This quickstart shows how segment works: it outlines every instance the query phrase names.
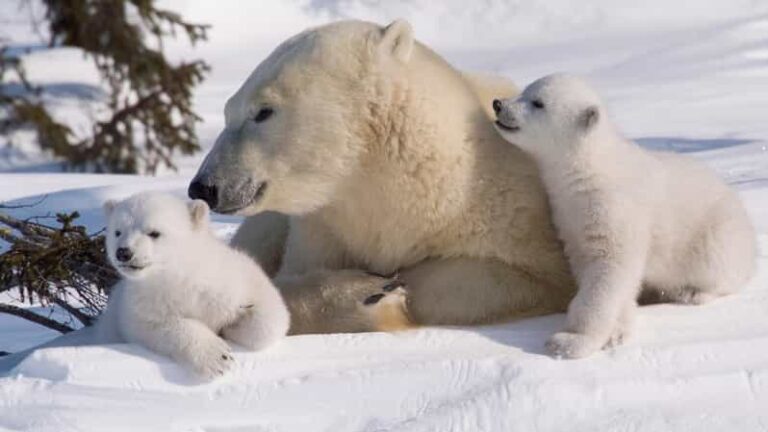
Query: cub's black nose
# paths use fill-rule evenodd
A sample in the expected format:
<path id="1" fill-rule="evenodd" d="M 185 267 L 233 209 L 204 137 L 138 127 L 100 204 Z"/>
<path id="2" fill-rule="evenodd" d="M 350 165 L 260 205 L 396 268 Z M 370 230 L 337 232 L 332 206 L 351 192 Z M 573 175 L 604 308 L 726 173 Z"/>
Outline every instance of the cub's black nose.
<path id="1" fill-rule="evenodd" d="M 121 262 L 126 262 L 130 260 L 133 256 L 133 255 L 132 251 L 128 248 L 124 247 L 121 247 L 116 250 L 116 259 Z"/>
<path id="2" fill-rule="evenodd" d="M 200 199 L 206 202 L 211 209 L 215 209 L 218 201 L 217 189 L 215 185 L 205 183 L 199 180 L 193 180 L 188 189 L 188 196 L 192 199 Z"/>
<path id="3" fill-rule="evenodd" d="M 499 114 L 502 108 L 502 103 L 500 100 L 496 99 L 494 99 L 492 103 L 493 109 L 496 114 Z"/>

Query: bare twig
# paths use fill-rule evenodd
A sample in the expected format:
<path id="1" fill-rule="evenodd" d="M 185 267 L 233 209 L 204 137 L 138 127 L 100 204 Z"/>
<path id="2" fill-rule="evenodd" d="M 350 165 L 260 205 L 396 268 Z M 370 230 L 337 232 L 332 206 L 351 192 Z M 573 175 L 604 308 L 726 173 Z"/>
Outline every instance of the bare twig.
<path id="1" fill-rule="evenodd" d="M 0 313 L 10 314 L 44 326 L 62 333 L 67 333 L 73 331 L 73 328 L 57 321 L 16 306 L 0 303 Z"/>

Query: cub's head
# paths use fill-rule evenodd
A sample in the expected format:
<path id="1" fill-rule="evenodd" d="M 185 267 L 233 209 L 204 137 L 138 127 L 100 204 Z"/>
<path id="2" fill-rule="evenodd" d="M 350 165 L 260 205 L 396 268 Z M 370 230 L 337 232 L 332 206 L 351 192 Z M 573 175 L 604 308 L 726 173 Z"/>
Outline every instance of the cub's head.
<path id="1" fill-rule="evenodd" d="M 558 157 L 584 142 L 583 138 L 594 132 L 603 120 L 603 110 L 600 98 L 585 82 L 573 76 L 562 74 L 556 74 L 544 77 L 530 84 L 519 97 L 514 99 L 494 100 L 493 107 L 497 118 L 495 125 L 502 137 L 534 156 L 545 157 Z"/>
<path id="2" fill-rule="evenodd" d="M 364 120 L 371 115 L 370 97 L 384 91 L 371 83 L 407 64 L 414 43 L 410 26 L 401 20 L 383 28 L 374 24 L 356 21 L 346 21 L 308 30 L 284 42 L 261 63 L 227 102 L 224 110 L 225 126 L 189 187 L 189 198 L 206 200 L 212 210 L 219 213 L 249 215 L 268 210 L 292 214 L 308 213 L 334 200 L 343 184 L 353 184 L 368 143 L 360 135 L 372 133 Z"/>
<path id="3" fill-rule="evenodd" d="M 134 195 L 122 201 L 107 201 L 103 207 L 107 218 L 106 245 L 109 260 L 122 275 L 128 278 L 140 278 L 172 265 L 189 244 L 192 237 L 208 231 L 208 207 L 205 202 L 198 200 L 186 203 L 170 194 L 151 192 L 147 192 Z"/>

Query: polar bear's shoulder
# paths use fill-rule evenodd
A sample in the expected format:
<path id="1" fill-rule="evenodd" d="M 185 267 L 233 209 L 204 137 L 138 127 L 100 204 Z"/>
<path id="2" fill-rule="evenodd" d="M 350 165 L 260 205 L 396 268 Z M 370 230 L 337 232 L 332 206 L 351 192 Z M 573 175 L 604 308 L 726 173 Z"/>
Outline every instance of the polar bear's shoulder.
<path id="1" fill-rule="evenodd" d="M 489 118 L 494 118 L 494 113 L 492 107 L 492 103 L 493 99 L 509 98 L 517 96 L 520 92 L 519 88 L 510 80 L 504 77 L 488 74 L 469 72 L 461 72 L 462 75 L 472 90 L 480 100 L 483 108 L 486 112 Z"/>

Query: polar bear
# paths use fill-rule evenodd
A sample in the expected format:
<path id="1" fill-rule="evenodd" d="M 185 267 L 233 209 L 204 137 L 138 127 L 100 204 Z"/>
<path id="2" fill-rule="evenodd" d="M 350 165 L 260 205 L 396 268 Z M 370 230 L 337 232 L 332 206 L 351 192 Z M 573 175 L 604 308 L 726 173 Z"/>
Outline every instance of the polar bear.
<path id="1" fill-rule="evenodd" d="M 555 74 L 535 81 L 516 99 L 498 100 L 493 103 L 497 116 L 496 126 L 503 137 L 532 156 L 539 166 L 553 211 L 553 218 L 578 284 L 578 292 L 568 308 L 566 330 L 552 336 L 546 345 L 554 355 L 569 358 L 584 357 L 626 336 L 642 287 L 656 291 L 671 301 L 698 304 L 740 289 L 754 272 L 756 255 L 755 233 L 739 196 L 702 163 L 678 154 L 647 151 L 621 136 L 607 116 L 600 98 L 584 81 L 569 75 Z"/>
<path id="2" fill-rule="evenodd" d="M 188 204 L 169 194 L 146 191 L 119 202 L 107 201 L 104 206 L 107 218 L 106 247 L 109 259 L 123 278 L 113 289 L 106 309 L 96 324 L 97 341 L 125 341 L 140 344 L 189 366 L 201 377 L 209 379 L 225 372 L 232 364 L 233 358 L 226 339 L 253 351 L 264 348 L 287 334 L 290 321 L 288 311 L 278 291 L 258 265 L 248 256 L 229 247 L 214 237 L 208 226 L 208 205 L 199 199 Z"/>
<path id="3" fill-rule="evenodd" d="M 409 23 L 399 20 L 385 26 L 359 21 L 338 22 L 306 31 L 285 41 L 255 69 L 225 105 L 225 127 L 188 188 L 190 197 L 207 201 L 214 212 L 248 216 L 231 242 L 257 259 L 280 286 L 295 322 L 314 314 L 305 325 L 291 325 L 297 332 L 370 331 L 419 325 L 484 324 L 534 315 L 564 311 L 576 288 L 550 218 L 546 196 L 533 160 L 500 138 L 492 123 L 491 100 L 518 93 L 510 81 L 461 73 L 415 39 Z M 382 289 L 397 281 L 405 284 L 407 308 L 396 308 L 400 291 Z"/>

